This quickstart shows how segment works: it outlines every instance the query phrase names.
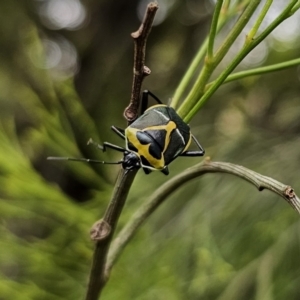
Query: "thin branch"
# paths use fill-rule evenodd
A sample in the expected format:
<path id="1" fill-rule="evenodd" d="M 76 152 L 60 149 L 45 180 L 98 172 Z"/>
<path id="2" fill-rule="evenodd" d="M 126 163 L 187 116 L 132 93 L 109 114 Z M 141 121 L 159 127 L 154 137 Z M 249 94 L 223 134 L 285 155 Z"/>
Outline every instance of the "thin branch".
<path id="1" fill-rule="evenodd" d="M 215 8 L 210 29 L 208 45 L 207 52 L 207 59 L 209 60 L 213 60 L 214 44 L 216 36 L 218 26 L 218 22 L 220 18 L 220 14 L 223 3 L 223 0 L 218 0 Z"/>
<path id="2" fill-rule="evenodd" d="M 294 14 L 298 9 L 299 11 L 300 6 L 300 2 L 299 2 L 296 4 L 295 5 L 291 10 L 290 15 Z"/>
<path id="3" fill-rule="evenodd" d="M 100 294 L 108 279 L 105 273 L 105 268 L 104 268 L 109 247 L 120 215 L 125 203 L 129 191 L 137 171 L 137 170 L 126 172 L 125 170 L 121 169 L 118 175 L 112 198 L 108 207 L 102 220 L 95 223 L 91 230 L 91 237 L 95 242 L 95 247 L 89 281 L 86 297 L 85 300 L 96 300 L 99 298 Z"/>
<path id="4" fill-rule="evenodd" d="M 170 106 L 176 109 L 177 109 L 180 100 L 192 79 L 202 60 L 206 53 L 207 49 L 208 42 L 208 38 L 206 38 L 203 42 L 197 53 L 183 77 L 181 81 L 175 91 L 174 96 L 172 99 Z"/>
<path id="5" fill-rule="evenodd" d="M 109 274 L 112 267 L 129 241 L 130 241 L 141 226 L 150 216 L 166 199 L 169 196 L 184 184 L 193 179 L 208 173 L 228 173 L 239 177 L 251 183 L 258 188 L 259 191 L 267 189 L 279 195 L 285 200 L 300 214 L 300 200 L 291 187 L 266 176 L 260 174 L 241 166 L 223 162 L 213 162 L 209 160 L 205 160 L 201 163 L 188 169 L 182 173 L 176 176 L 157 189 L 155 193 L 139 208 L 128 223 L 120 232 L 112 244 L 108 257 L 106 268 L 106 274 Z"/>
<path id="6" fill-rule="evenodd" d="M 251 45 L 251 50 L 263 40 L 279 25 L 285 20 L 292 16 L 295 11 L 292 13 L 293 6 L 295 10 L 295 6 L 298 1 L 299 0 L 291 0 L 290 2 L 280 14 L 275 19 L 271 24 L 269 24 L 267 28 L 265 28 L 263 32 L 261 32 L 259 36 L 257 36 Z"/>
<path id="7" fill-rule="evenodd" d="M 292 67 L 300 64 L 300 58 L 295 59 L 284 62 L 271 65 L 255 68 L 234 73 L 229 75 L 223 83 L 223 84 L 226 83 L 244 78 L 249 76 L 260 75 L 266 73 L 277 71 Z M 208 84 L 207 83 L 206 90 L 207 90 L 216 82 L 214 81 L 213 81 Z"/>
<path id="8" fill-rule="evenodd" d="M 255 22 L 255 23 L 249 32 L 246 38 L 245 44 L 246 42 L 246 44 L 251 42 L 254 38 L 258 30 L 266 15 L 273 1 L 274 0 L 267 0 L 256 21 Z"/>
<path id="9" fill-rule="evenodd" d="M 223 43 L 218 50 L 215 56 L 214 61 L 215 66 L 219 64 L 219 63 L 224 57 L 237 38 L 245 27 L 248 22 L 255 11 L 257 7 L 260 3 L 262 1 L 258 0 L 252 0 L 248 5 L 244 11 L 240 16 L 236 23 L 231 30 Z"/>
<path id="10" fill-rule="evenodd" d="M 197 112 L 200 108 L 214 93 L 225 80 L 229 75 L 238 65 L 245 57 L 251 51 L 263 40 L 281 23 L 289 17 L 290 17 L 290 11 L 297 1 L 298 0 L 291 0 L 290 2 L 277 18 L 258 36 L 249 44 L 245 44 L 244 46 L 238 53 L 214 82 L 214 83 L 197 102 L 197 103 L 192 106 L 188 105 L 190 108 L 186 114 L 180 114 L 185 115 L 184 120 L 185 122 L 189 123 L 192 118 Z M 181 109 L 185 111 L 187 107 L 183 107 L 187 105 L 182 105 L 178 111 Z"/>
<path id="11" fill-rule="evenodd" d="M 95 246 L 87 291 L 85 300 L 95 300 L 99 299 L 101 293 L 109 277 L 105 271 L 106 260 L 111 241 L 121 213 L 125 204 L 126 199 L 138 169 L 130 171 L 122 169 L 119 172 L 118 176 L 110 202 L 102 220 L 95 223 L 91 230 L 91 237 L 95 242 Z M 131 97 L 129 106 L 125 109 L 124 116 L 130 124 L 137 116 L 138 112 L 141 87 L 142 82 L 145 76 L 150 74 L 150 70 L 144 65 L 145 59 L 146 41 L 151 29 L 152 24 L 156 11 L 158 7 L 156 3 L 150 3 L 147 8 L 144 20 L 138 31 L 132 34 L 135 42 L 134 72 Z"/>
<path id="12" fill-rule="evenodd" d="M 208 43 L 208 37 L 206 37 L 193 60 L 187 70 L 176 89 L 170 105 L 176 110 L 182 97 L 196 73 L 197 69 L 199 68 L 202 61 L 207 51 Z M 243 6 L 249 3 L 239 3 L 239 6 L 235 5 L 229 8 L 230 4 L 230 0 L 224 2 L 222 9 L 220 13 L 220 18 L 218 21 L 217 32 L 219 32 L 229 20 L 237 14 L 239 10 L 243 8 Z"/>
<path id="13" fill-rule="evenodd" d="M 255 11 L 261 0 L 252 0 L 248 5 L 243 12 L 225 39 L 223 43 L 217 51 L 212 60 L 205 60 L 205 63 L 201 72 L 186 98 L 182 104 L 177 111 L 180 116 L 183 117 L 185 122 L 189 122 L 191 114 L 196 110 L 195 105 L 199 108 L 203 103 L 199 104 L 200 100 L 203 96 L 205 90 L 205 86 L 211 75 L 217 66 L 227 53 L 230 48 L 239 35 L 242 31 Z"/>
<path id="14" fill-rule="evenodd" d="M 143 79 L 151 73 L 151 70 L 145 66 L 145 50 L 146 46 L 147 38 L 151 30 L 153 21 L 158 8 L 158 4 L 156 2 L 152 2 L 147 6 L 147 10 L 143 21 L 140 27 L 137 31 L 132 33 L 131 35 L 134 40 L 134 59 L 133 78 L 132 91 L 130 103 L 128 107 L 124 110 L 124 116 L 130 125 L 137 117 L 138 115 L 138 110 L 140 103 L 141 86 L 142 86 Z"/>

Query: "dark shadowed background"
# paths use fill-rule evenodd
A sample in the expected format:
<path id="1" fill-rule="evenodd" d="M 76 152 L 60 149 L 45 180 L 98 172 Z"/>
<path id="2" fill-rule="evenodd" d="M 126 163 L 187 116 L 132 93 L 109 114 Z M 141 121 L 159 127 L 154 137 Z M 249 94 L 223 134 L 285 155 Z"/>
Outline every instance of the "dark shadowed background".
<path id="1" fill-rule="evenodd" d="M 120 153 L 108 152 L 104 154 L 85 144 L 91 136 L 97 142 L 109 141 L 123 146 L 123 142 L 111 132 L 110 125 L 125 127 L 126 123 L 122 115 L 131 93 L 133 58 L 133 42 L 129 34 L 138 29 L 147 1 L 11 0 L 0 2 L 0 296 L 0 300 L 63 299 L 82 299 L 85 291 L 93 247 L 88 235 L 91 225 L 102 216 L 110 197 L 119 166 L 90 166 L 83 163 L 45 161 L 47 156 L 85 157 L 110 161 L 120 159 Z M 191 182 L 177 192 L 153 215 L 126 249 L 114 270 L 103 295 L 106 300 L 125 299 L 160 300 L 199 299 L 238 300 L 242 299 L 271 300 L 300 299 L 300 229 L 299 216 L 279 197 L 268 191 L 259 192 L 247 183 L 231 175 L 211 174 Z M 299 70 L 295 67 L 284 71 L 251 77 L 224 85 L 202 109 L 190 124 L 193 132 L 213 160 L 230 162 L 241 165 L 290 185 L 300 194 L 300 99 Z M 143 88 L 151 91 L 167 103 L 208 31 L 214 5 L 213 1 L 181 0 L 160 0 L 156 21 L 148 40 L 146 64 L 153 72 L 144 82 Z M 300 49 L 300 17 L 298 13 L 284 23 L 239 66 L 239 70 L 276 63 L 299 57 Z M 136 178 L 120 221 L 120 227 L 154 190 L 169 178 L 159 172 L 146 176 L 141 170 Z M 200 158 L 179 158 L 170 165 L 170 177 L 198 162 Z M 268 16 L 271 21 L 286 2 L 277 0 L 273 4 Z M 230 25 L 220 33 L 220 41 Z M 229 56 L 237 51 L 233 48 Z"/>

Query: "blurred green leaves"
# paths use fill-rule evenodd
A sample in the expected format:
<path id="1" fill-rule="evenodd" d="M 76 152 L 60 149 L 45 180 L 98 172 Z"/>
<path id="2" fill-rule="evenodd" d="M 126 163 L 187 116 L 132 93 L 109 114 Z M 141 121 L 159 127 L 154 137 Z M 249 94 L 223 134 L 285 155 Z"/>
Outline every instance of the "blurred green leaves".
<path id="1" fill-rule="evenodd" d="M 47 153 L 51 154 L 80 156 L 80 151 L 76 146 L 76 138 L 87 141 L 90 134 L 97 136 L 94 124 L 79 101 L 71 80 L 55 82 L 48 70 L 39 67 L 45 59 L 45 55 L 37 27 L 23 12 L 19 25 L 23 25 L 16 34 L 20 34 L 10 61 L 4 63 L 0 71 L 1 101 L 0 142 L 0 180 L 1 242 L 0 268 L 1 276 L 0 299 L 66 299 L 66 295 L 72 299 L 84 293 L 86 276 L 90 261 L 91 245 L 88 235 L 90 225 L 98 216 L 99 212 L 77 204 L 54 184 L 49 182 L 42 176 L 41 171 L 48 162 L 46 162 Z M 99 169 L 92 169 L 83 164 L 77 167 L 70 165 L 70 173 L 74 167 L 73 177 L 93 190 L 90 195 L 102 193 L 103 197 L 99 202 L 105 202 L 107 183 Z M 68 120 L 69 115 L 73 123 Z M 5 61 L 2 55 L 0 60 Z M 73 265 L 76 260 L 77 266 Z M 76 128 L 80 129 L 77 133 Z"/>
<path id="2" fill-rule="evenodd" d="M 84 293 L 93 248 L 88 232 L 93 222 L 102 216 L 108 202 L 117 169 L 109 166 L 94 167 L 84 164 L 47 162 L 45 157 L 54 155 L 107 159 L 112 153 L 104 154 L 85 144 L 90 137 L 99 142 L 105 140 L 120 143 L 109 131 L 111 125 L 126 126 L 121 114 L 129 99 L 132 68 L 132 42 L 129 35 L 138 23 L 135 13 L 136 2 L 123 3 L 85 3 L 91 21 L 78 31 L 55 31 L 46 27 L 36 13 L 34 1 L 4 1 L 0 6 L 2 29 L 0 36 L 0 176 L 0 299 L 80 299 Z M 299 299 L 299 217 L 286 203 L 270 192 L 259 192 L 251 186 L 228 175 L 209 175 L 193 182 L 176 192 L 151 218 L 125 250 L 103 294 L 104 299 L 257 299 Z M 245 78 L 251 70 L 237 70 L 235 81 L 221 87 L 206 103 L 191 124 L 192 130 L 212 158 L 239 164 L 293 186 L 299 194 L 300 188 L 298 181 L 300 155 L 299 150 L 300 140 L 299 79 L 295 68 L 262 75 L 266 68 L 261 66 L 255 74 L 261 76 Z M 145 82 L 145 86 L 167 102 L 201 41 L 205 39 L 211 19 L 208 2 L 178 1 L 164 23 L 152 29 L 147 55 L 152 74 Z M 80 72 L 73 78 L 57 76 L 53 69 L 42 68 L 46 55 L 42 42 L 44 38 L 56 38 L 58 34 L 69 40 L 76 46 L 81 64 Z M 120 224 L 124 224 L 151 193 L 166 181 L 166 177 L 156 173 L 146 176 L 140 172 L 136 179 Z M 292 49 L 280 50 L 280 41 L 269 45 L 270 49 L 266 64 L 279 69 L 278 62 L 299 60 L 299 41 L 295 40 Z M 200 161 L 196 159 L 179 158 L 170 166 L 171 176 Z M 159 47 L 167 42 L 174 47 L 172 69 L 160 68 L 167 63 L 160 60 L 169 56 L 169 47 Z M 226 35 L 230 29 L 220 23 L 217 35 Z M 226 15 L 231 23 L 239 11 L 232 11 Z M 250 1 L 223 1 L 227 3 L 246 5 Z M 182 15 L 194 22 L 184 24 Z M 197 55 L 203 60 L 205 47 Z M 292 13 L 300 6 L 297 2 L 292 9 Z M 200 59 L 195 69 L 200 70 Z M 184 94 L 189 92 L 189 84 Z"/>

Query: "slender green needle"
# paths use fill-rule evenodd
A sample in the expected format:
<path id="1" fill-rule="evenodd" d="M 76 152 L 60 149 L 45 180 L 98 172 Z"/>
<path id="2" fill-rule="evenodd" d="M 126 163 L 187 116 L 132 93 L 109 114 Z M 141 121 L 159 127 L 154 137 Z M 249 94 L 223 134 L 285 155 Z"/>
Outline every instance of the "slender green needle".
<path id="1" fill-rule="evenodd" d="M 207 53 L 207 59 L 212 61 L 213 57 L 214 44 L 217 31 L 218 23 L 220 18 L 220 14 L 223 3 L 223 0 L 218 0 L 215 8 L 210 29 L 208 44 Z"/>
<path id="2" fill-rule="evenodd" d="M 273 0 L 268 0 L 265 4 L 258 17 L 255 23 L 252 28 L 249 32 L 246 38 L 246 44 L 250 43 L 254 38 L 259 28 L 267 13 L 270 7 L 273 2 Z"/>
<path id="3" fill-rule="evenodd" d="M 284 62 L 267 66 L 256 68 L 235 73 L 228 76 L 224 82 L 225 83 L 226 83 L 237 80 L 247 77 L 256 75 L 260 75 L 266 73 L 277 71 L 295 66 L 300 64 L 300 58 L 296 58 L 298 59 L 291 60 Z M 214 82 L 209 83 L 206 88 L 208 90 L 214 83 L 215 85 L 215 80 Z"/>

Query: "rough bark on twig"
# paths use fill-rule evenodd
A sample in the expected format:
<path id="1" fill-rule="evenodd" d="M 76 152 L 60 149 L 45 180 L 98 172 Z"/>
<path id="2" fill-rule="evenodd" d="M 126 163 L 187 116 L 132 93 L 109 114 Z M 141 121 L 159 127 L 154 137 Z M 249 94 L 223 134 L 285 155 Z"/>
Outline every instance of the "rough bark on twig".
<path id="1" fill-rule="evenodd" d="M 95 246 L 87 291 L 85 299 L 88 300 L 95 300 L 99 299 L 100 294 L 108 279 L 105 269 L 107 255 L 114 232 L 131 186 L 138 169 L 128 171 L 121 169 L 119 172 L 117 180 L 114 189 L 112 197 L 103 218 L 94 224 L 91 230 L 91 239 L 95 242 Z M 124 115 L 128 122 L 129 123 L 136 118 L 139 106 L 139 100 L 141 92 L 141 85 L 145 75 L 150 75 L 150 70 L 144 65 L 145 61 L 146 41 L 151 29 L 152 24 L 156 11 L 158 7 L 156 3 L 150 3 L 147 8 L 144 20 L 138 31 L 132 34 L 135 42 L 134 72 L 131 97 L 129 106 L 125 110 Z"/>
<path id="2" fill-rule="evenodd" d="M 141 88 L 143 79 L 151 73 L 151 71 L 145 64 L 145 50 L 146 46 L 147 38 L 151 30 L 152 25 L 156 12 L 158 8 L 158 4 L 154 2 L 148 5 L 146 13 L 143 21 L 141 25 L 137 31 L 132 33 L 131 35 L 134 40 L 134 60 L 133 77 L 133 81 L 131 97 L 130 103 L 124 112 L 124 116 L 130 125 L 133 121 L 137 118 L 140 101 Z"/>

